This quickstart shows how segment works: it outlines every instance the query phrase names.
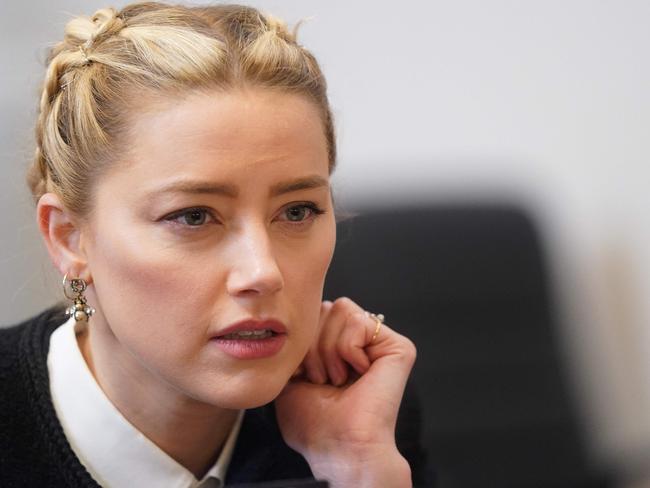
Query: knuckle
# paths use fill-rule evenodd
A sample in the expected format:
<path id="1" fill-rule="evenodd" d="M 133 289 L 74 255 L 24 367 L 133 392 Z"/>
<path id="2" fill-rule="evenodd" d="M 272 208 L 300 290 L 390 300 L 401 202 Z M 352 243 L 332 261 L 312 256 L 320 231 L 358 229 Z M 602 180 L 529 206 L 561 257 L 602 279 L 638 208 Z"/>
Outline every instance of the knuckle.
<path id="1" fill-rule="evenodd" d="M 326 300 L 321 303 L 321 313 L 328 313 L 331 311 L 333 304 L 333 302 Z"/>
<path id="2" fill-rule="evenodd" d="M 332 313 L 340 313 L 344 312 L 349 309 L 349 308 L 354 302 L 350 298 L 346 297 L 339 297 L 333 302 L 332 307 Z"/>
<path id="3" fill-rule="evenodd" d="M 347 321 L 357 315 L 365 318 L 365 311 L 358 304 L 348 297 L 343 296 L 336 299 L 333 303 L 330 313 L 341 320 Z"/>
<path id="4" fill-rule="evenodd" d="M 367 326 L 366 322 L 367 318 L 363 312 L 352 312 L 349 316 L 349 320 L 347 320 L 345 326 L 351 330 L 353 334 L 364 332 Z"/>
<path id="5" fill-rule="evenodd" d="M 414 342 L 407 338 L 405 338 L 404 341 L 404 345 L 405 355 L 408 360 L 412 363 L 414 363 L 416 359 L 417 355 L 417 348 Z"/>
<path id="6" fill-rule="evenodd" d="M 338 297 L 334 302 L 332 305 L 334 308 L 338 309 L 346 307 L 353 301 L 348 298 L 349 297 Z"/>
<path id="7" fill-rule="evenodd" d="M 350 297 L 342 296 L 335 299 L 335 301 L 333 303 L 334 306 L 339 307 L 343 306 L 347 303 L 350 303 L 351 301 Z"/>
<path id="8" fill-rule="evenodd" d="M 356 309 L 351 312 L 352 317 L 354 317 L 356 323 L 362 326 L 365 325 L 366 321 L 371 320 L 374 322 L 365 311 L 361 310 L 356 310 Z"/>

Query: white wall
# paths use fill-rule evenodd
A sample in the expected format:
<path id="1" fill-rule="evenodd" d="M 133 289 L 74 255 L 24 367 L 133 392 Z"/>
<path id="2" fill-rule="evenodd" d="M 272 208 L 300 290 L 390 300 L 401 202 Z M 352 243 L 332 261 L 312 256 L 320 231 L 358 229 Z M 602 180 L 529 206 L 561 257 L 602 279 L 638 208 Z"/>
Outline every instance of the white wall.
<path id="1" fill-rule="evenodd" d="M 260 0 L 250 3 L 292 21 L 313 16 L 301 29 L 301 41 L 315 52 L 327 74 L 340 137 L 340 164 L 336 178 L 339 198 L 353 206 L 359 202 L 448 199 L 519 201 L 538 217 L 552 259 L 553 271 L 562 292 L 559 296 L 567 319 L 567 358 L 575 361 L 577 393 L 592 414 L 592 435 L 598 452 L 630 463 L 631 453 L 643 460 L 650 441 L 650 267 L 650 193 L 645 189 L 650 181 L 650 56 L 650 2 L 639 0 L 614 1 L 560 0 L 528 1 L 482 0 L 384 2 L 367 0 L 346 1 Z M 33 213 L 21 176 L 31 151 L 31 133 L 44 45 L 59 38 L 68 13 L 89 13 L 105 3 L 93 0 L 23 1 L 5 0 L 0 6 L 0 149 L 1 169 L 0 260 L 0 322 L 26 317 L 59 297 L 57 278 L 44 279 L 46 265 L 33 222 Z"/>

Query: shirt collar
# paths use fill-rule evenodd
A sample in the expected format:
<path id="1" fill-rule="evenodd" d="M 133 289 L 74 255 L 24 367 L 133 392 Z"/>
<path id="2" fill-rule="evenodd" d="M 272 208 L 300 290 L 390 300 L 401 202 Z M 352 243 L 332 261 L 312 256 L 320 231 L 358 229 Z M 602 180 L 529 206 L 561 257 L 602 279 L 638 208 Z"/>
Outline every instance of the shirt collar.
<path id="1" fill-rule="evenodd" d="M 93 377 L 79 349 L 75 333 L 75 319 L 71 317 L 51 334 L 48 362 L 51 395 L 56 412 L 70 445 L 81 462 L 99 484 L 113 488 L 140 486 L 163 486 L 173 488 L 194 488 L 210 484 L 207 479 L 216 478 L 218 486 L 223 486 L 227 470 L 241 425 L 244 411 L 240 411 L 217 460 L 201 481 L 196 479 L 193 474 L 163 451 L 133 426 L 117 409 L 106 396 Z"/>

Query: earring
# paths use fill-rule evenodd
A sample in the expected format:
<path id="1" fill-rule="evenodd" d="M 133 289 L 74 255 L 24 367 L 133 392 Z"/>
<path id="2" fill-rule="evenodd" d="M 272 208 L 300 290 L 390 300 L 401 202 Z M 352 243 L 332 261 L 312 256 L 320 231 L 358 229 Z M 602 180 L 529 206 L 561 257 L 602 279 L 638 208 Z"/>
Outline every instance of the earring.
<path id="1" fill-rule="evenodd" d="M 86 298 L 83 294 L 87 287 L 85 280 L 78 278 L 67 281 L 67 272 L 63 278 L 63 289 L 65 297 L 74 301 L 74 304 L 69 307 L 66 311 L 66 315 L 70 316 L 74 316 L 76 322 L 86 322 L 94 314 L 95 310 L 87 304 Z M 71 297 L 68 292 L 68 288 L 78 296 L 75 297 Z"/>

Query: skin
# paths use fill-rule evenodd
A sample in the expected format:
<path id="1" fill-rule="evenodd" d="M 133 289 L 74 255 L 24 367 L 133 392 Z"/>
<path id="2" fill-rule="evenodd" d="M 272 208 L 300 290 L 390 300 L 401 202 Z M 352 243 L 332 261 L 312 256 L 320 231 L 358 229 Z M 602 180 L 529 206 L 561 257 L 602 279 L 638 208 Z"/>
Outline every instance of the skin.
<path id="1" fill-rule="evenodd" d="M 93 212 L 82 220 L 66 209 L 55 194 L 44 194 L 38 205 L 39 225 L 54 264 L 63 273 L 84 278 L 89 284 L 86 296 L 96 311 L 86 332 L 77 336 L 81 350 L 100 387 L 123 415 L 158 446 L 200 478 L 214 462 L 239 409 L 256 407 L 276 399 L 279 423 L 286 441 L 305 456 L 316 475 L 330 480 L 333 486 L 372 486 L 381 480 L 384 486 L 410 486 L 410 470 L 394 444 L 394 425 L 403 389 L 416 354 L 411 342 L 384 325 L 376 341 L 369 345 L 376 325 L 353 300 L 322 301 L 323 283 L 335 246 L 335 222 L 330 189 L 326 142 L 317 107 L 300 95 L 251 88 L 228 92 L 194 92 L 168 103 L 157 102 L 133 117 L 127 154 L 93 185 Z M 281 320 L 287 328 L 287 341 L 276 356 L 258 359 L 236 359 L 216 348 L 210 338 L 233 323 L 248 318 Z"/>

